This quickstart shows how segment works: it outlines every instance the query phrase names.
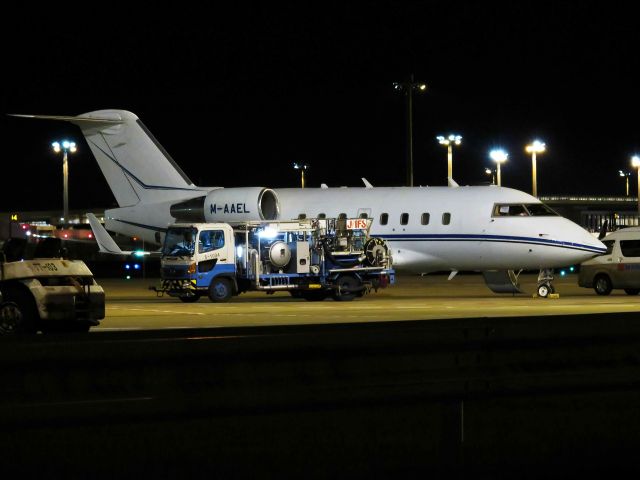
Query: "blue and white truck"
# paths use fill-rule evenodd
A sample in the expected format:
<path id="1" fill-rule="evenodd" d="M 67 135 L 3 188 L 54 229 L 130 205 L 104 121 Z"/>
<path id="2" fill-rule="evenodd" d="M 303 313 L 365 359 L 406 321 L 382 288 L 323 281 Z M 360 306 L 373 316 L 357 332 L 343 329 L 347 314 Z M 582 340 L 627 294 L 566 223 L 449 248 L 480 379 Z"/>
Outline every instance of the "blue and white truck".
<path id="1" fill-rule="evenodd" d="M 161 286 L 155 288 L 156 292 L 179 298 L 182 302 L 194 302 L 206 294 L 214 302 L 227 302 L 232 296 L 249 291 L 264 291 L 268 293 L 287 290 L 293 296 L 312 301 L 319 301 L 329 297 L 339 301 L 348 301 L 394 283 L 395 275 L 389 248 L 383 239 L 368 236 L 372 219 L 359 218 L 344 219 L 304 219 L 293 221 L 251 222 L 233 226 L 226 223 L 179 223 L 168 227 L 162 251 L 161 268 Z"/>

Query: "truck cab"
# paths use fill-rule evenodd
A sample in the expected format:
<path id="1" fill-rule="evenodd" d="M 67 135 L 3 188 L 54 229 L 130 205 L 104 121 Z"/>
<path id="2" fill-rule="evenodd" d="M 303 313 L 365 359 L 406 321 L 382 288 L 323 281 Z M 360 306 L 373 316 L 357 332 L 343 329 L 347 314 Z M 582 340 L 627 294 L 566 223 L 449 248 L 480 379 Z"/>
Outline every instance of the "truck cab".
<path id="1" fill-rule="evenodd" d="M 168 281 L 168 287 L 176 291 L 183 290 L 183 294 L 177 295 L 183 302 L 195 302 L 216 278 L 213 294 L 220 301 L 228 300 L 237 289 L 236 275 L 235 244 L 233 228 L 229 224 L 221 223 L 202 223 L 200 224 L 175 224 L 168 229 L 162 251 L 162 279 Z"/>

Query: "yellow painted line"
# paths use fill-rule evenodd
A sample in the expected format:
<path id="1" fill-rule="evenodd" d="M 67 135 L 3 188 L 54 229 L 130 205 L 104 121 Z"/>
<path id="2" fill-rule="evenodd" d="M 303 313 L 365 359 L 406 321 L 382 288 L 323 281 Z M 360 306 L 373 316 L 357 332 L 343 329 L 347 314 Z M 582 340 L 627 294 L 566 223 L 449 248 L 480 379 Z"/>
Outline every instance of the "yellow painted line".
<path id="1" fill-rule="evenodd" d="M 136 311 L 158 313 L 165 313 L 183 315 L 204 315 L 206 314 L 201 312 L 181 311 L 164 310 L 156 309 L 151 309 L 137 308 L 125 307 L 111 306 L 107 307 L 107 311 L 111 310 L 132 311 Z"/>

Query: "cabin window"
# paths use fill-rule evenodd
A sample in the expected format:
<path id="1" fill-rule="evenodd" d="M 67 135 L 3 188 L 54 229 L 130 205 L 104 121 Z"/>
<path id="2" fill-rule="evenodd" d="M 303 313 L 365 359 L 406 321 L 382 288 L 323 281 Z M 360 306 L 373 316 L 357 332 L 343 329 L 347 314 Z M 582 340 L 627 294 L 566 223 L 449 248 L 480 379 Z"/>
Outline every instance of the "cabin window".
<path id="1" fill-rule="evenodd" d="M 408 223 L 409 218 L 409 214 L 407 213 L 402 213 L 400 217 L 400 224 L 403 225 L 407 225 Z"/>
<path id="2" fill-rule="evenodd" d="M 426 213 L 422 213 L 421 218 L 421 224 L 424 225 L 428 225 L 430 220 L 430 214 L 425 212 Z"/>
<path id="3" fill-rule="evenodd" d="M 387 225 L 388 221 L 388 217 L 389 217 L 388 213 L 382 213 L 380 216 L 380 224 L 383 225 Z"/>
<path id="4" fill-rule="evenodd" d="M 364 219 L 368 218 L 368 214 L 365 212 L 359 214 L 359 218 L 364 218 Z"/>
<path id="5" fill-rule="evenodd" d="M 620 243 L 621 252 L 624 257 L 640 257 L 640 240 L 621 240 Z"/>
<path id="6" fill-rule="evenodd" d="M 345 213 L 340 213 L 338 217 L 338 219 L 345 219 L 347 218 L 347 214 Z"/>
<path id="7" fill-rule="evenodd" d="M 301 213 L 298 215 L 298 219 L 301 220 L 302 220 L 306 219 L 307 215 L 305 213 Z"/>
<path id="8" fill-rule="evenodd" d="M 451 220 L 451 214 L 447 212 L 442 214 L 442 224 L 445 225 L 449 225 Z"/>
<path id="9" fill-rule="evenodd" d="M 324 219 L 326 218 L 326 214 L 324 213 L 319 213 L 317 218 L 320 219 Z"/>

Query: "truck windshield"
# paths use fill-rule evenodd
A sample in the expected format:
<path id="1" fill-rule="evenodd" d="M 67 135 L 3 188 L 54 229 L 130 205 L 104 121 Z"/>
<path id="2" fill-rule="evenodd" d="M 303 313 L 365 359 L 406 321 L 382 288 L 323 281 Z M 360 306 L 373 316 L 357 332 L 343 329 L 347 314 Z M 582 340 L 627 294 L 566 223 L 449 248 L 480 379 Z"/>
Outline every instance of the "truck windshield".
<path id="1" fill-rule="evenodd" d="M 166 256 L 191 256 L 194 254 L 195 244 L 194 240 L 197 233 L 196 229 L 192 227 L 181 227 L 177 228 L 169 228 L 166 235 L 162 254 Z"/>

